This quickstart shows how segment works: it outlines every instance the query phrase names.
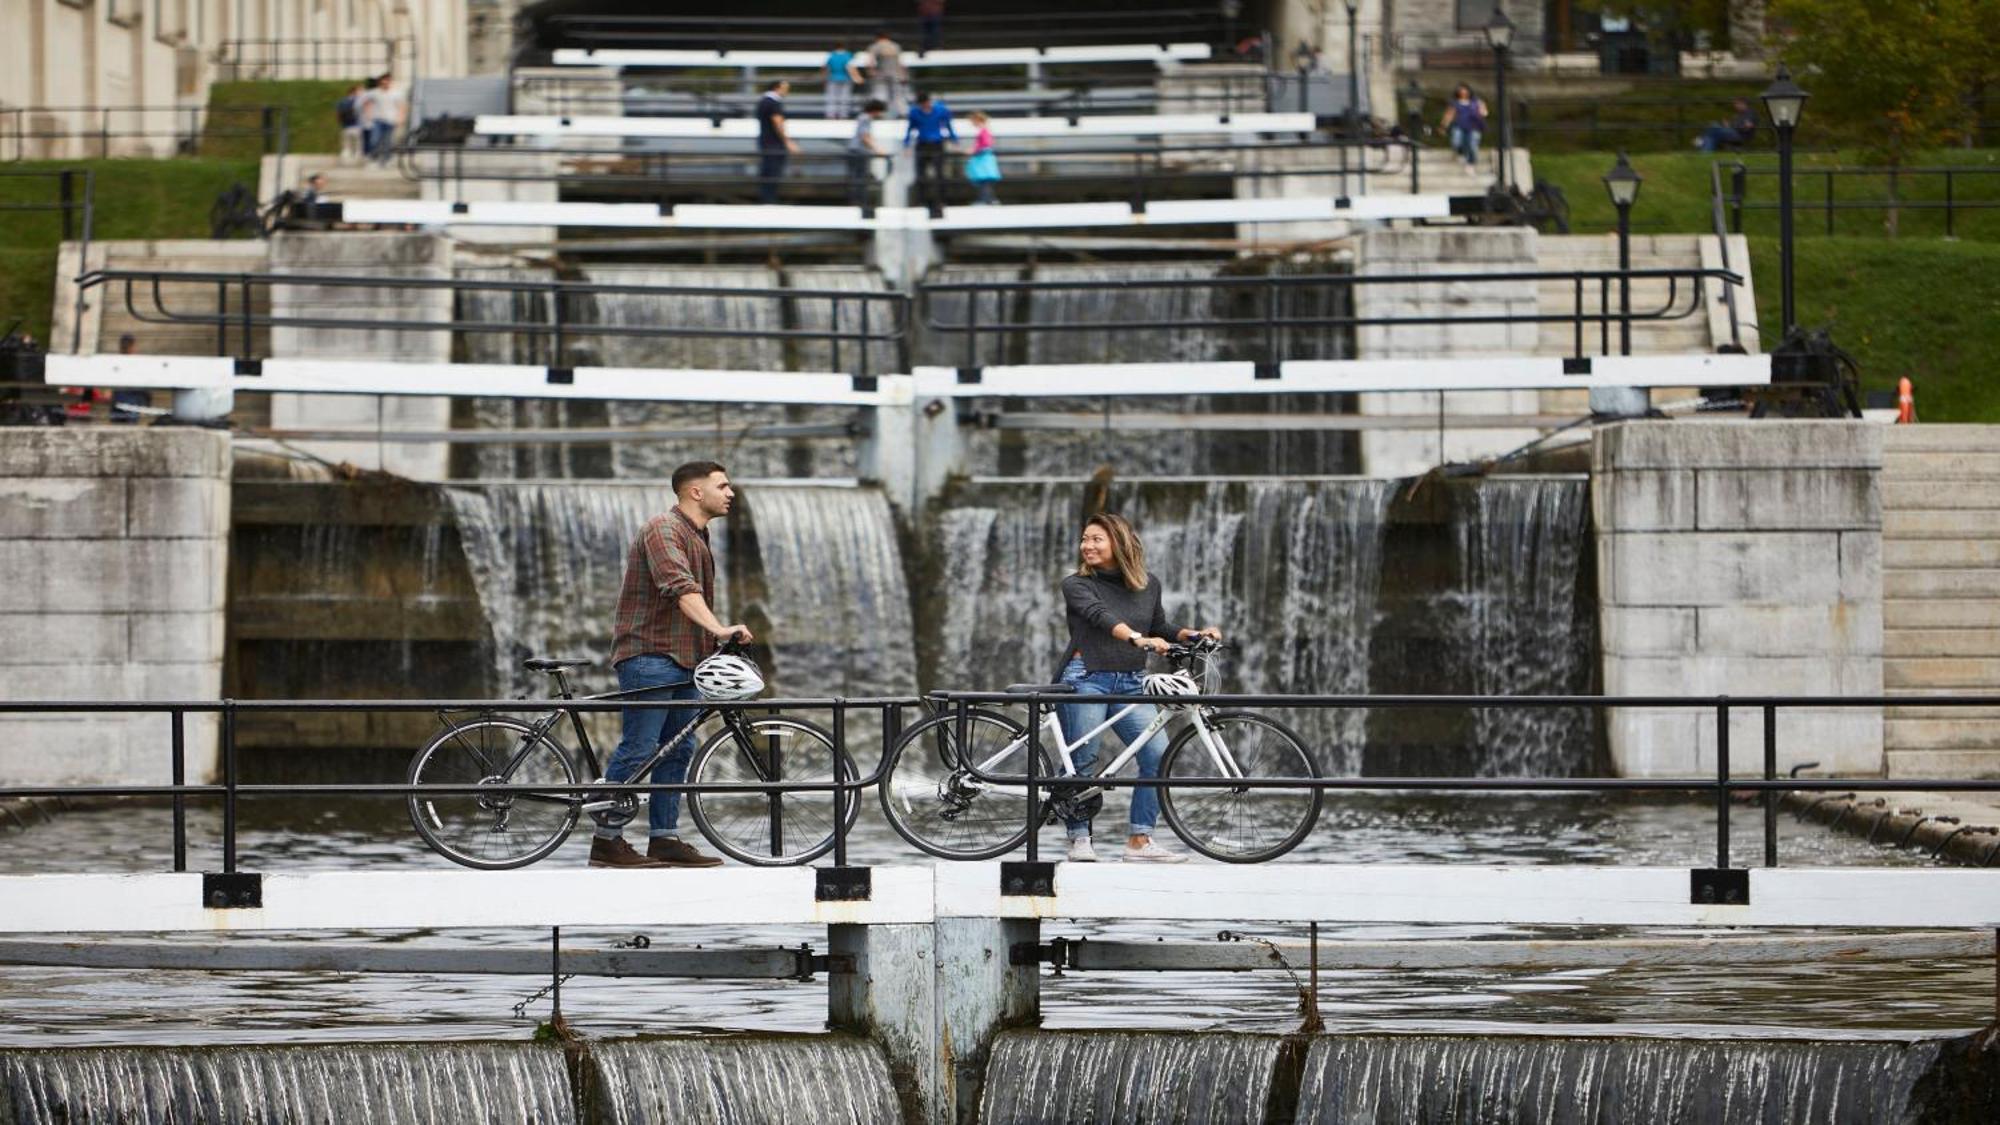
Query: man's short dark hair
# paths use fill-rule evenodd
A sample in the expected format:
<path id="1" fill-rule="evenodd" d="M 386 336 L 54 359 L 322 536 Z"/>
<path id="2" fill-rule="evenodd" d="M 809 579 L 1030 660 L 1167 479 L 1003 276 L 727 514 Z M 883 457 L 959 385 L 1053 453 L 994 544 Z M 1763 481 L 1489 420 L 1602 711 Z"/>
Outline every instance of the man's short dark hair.
<path id="1" fill-rule="evenodd" d="M 693 482 L 704 481 L 713 473 L 726 473 L 726 469 L 719 462 L 700 460 L 686 463 L 675 469 L 671 478 L 671 489 L 677 497 L 686 485 Z"/>
<path id="2" fill-rule="evenodd" d="M 870 99 L 863 106 L 863 112 L 872 114 L 879 113 L 885 113 L 887 109 L 886 103 L 880 99 Z"/>
<path id="3" fill-rule="evenodd" d="M 782 78 L 769 81 L 764 88 L 765 92 L 771 92 L 775 91 L 781 86 L 786 84 L 787 80 Z"/>
<path id="4" fill-rule="evenodd" d="M 916 103 L 923 103 L 931 101 L 933 97 L 932 93 L 927 90 L 919 90 L 915 96 Z"/>

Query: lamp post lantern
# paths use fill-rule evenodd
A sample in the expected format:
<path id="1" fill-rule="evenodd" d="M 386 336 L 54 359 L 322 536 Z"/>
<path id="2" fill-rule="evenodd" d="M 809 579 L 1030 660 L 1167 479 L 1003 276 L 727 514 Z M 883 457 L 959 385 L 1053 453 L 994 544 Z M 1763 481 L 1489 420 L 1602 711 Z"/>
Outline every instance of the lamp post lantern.
<path id="1" fill-rule="evenodd" d="M 1774 81 L 1759 95 L 1777 132 L 1779 165 L 1781 332 L 1788 336 L 1796 324 L 1792 162 L 1793 136 L 1809 94 L 1793 81 L 1786 66 L 1781 63 Z"/>
<path id="2" fill-rule="evenodd" d="M 1506 87 L 1507 55 L 1516 27 L 1497 3 L 1484 29 L 1485 38 L 1494 53 L 1495 69 L 1495 100 L 1497 104 L 1496 139 L 1497 166 L 1497 186 L 1504 189 L 1508 186 L 1508 170 L 1510 142 L 1509 115 Z"/>
<path id="3" fill-rule="evenodd" d="M 1643 179 L 1631 166 L 1625 153 L 1621 151 L 1614 166 L 1602 179 L 1617 213 L 1618 262 L 1620 273 L 1620 355 L 1631 355 L 1630 286 L 1630 211 L 1637 198 Z"/>
<path id="4" fill-rule="evenodd" d="M 1348 93 L 1347 120 L 1349 138 L 1358 141 L 1361 135 L 1360 130 L 1358 60 L 1358 15 L 1360 0 L 1344 0 L 1347 17 Z"/>

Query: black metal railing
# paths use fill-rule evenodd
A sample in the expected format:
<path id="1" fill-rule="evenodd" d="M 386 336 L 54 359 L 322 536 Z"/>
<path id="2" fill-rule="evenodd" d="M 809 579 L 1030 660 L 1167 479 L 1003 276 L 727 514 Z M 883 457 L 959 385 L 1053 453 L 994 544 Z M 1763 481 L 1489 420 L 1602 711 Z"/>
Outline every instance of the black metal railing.
<path id="1" fill-rule="evenodd" d="M 122 299 L 127 315 L 143 324 L 213 327 L 216 356 L 257 359 L 257 334 L 277 328 L 379 332 L 445 332 L 500 335 L 541 342 L 552 365 L 565 365 L 578 341 L 596 338 L 735 339 L 823 344 L 830 349 L 832 369 L 864 377 L 903 369 L 909 298 L 901 293 L 787 288 L 766 289 L 559 281 L 298 274 L 267 274 L 153 270 L 97 270 L 77 278 L 78 292 L 104 288 L 111 299 Z M 539 314 L 533 318 L 465 319 L 456 312 L 443 318 L 388 314 L 377 305 L 342 315 L 337 291 L 376 292 L 445 293 L 455 300 L 475 294 L 500 294 L 532 303 Z M 774 310 L 767 327 L 733 327 L 670 314 L 653 324 L 605 323 L 595 319 L 590 305 L 603 296 L 666 302 L 719 298 L 766 303 Z M 279 314 L 268 312 L 274 290 L 318 290 L 309 298 L 319 313 Z M 197 290 L 214 292 L 214 305 L 200 308 L 175 307 L 168 286 L 183 294 Z M 821 327 L 797 326 L 814 318 L 785 314 L 813 304 L 827 310 Z"/>
<path id="2" fill-rule="evenodd" d="M 274 105 L 211 106 L 125 106 L 83 105 L 75 106 L 0 106 L 0 162 L 42 159 L 106 158 L 130 155 L 158 156 L 237 155 L 246 153 L 282 155 L 288 149 L 290 130 L 287 107 Z"/>
<path id="3" fill-rule="evenodd" d="M 1794 168 L 1794 214 L 1818 212 L 1823 216 L 1823 231 L 1827 236 L 1836 233 L 1836 215 L 1846 212 L 1942 214 L 1944 237 L 1957 237 L 1960 213 L 2000 209 L 2000 167 L 1985 166 Z M 1752 199 L 1753 184 L 1767 181 L 1775 195 L 1778 172 L 1773 168 L 1753 168 L 1741 162 L 1719 164 L 1711 187 L 1718 206 L 1727 207 L 1731 231 L 1742 233 L 1746 212 L 1778 211 L 1777 199 Z M 1843 192 L 1841 184 L 1857 185 Z M 1721 172 L 1727 168 L 1726 188 Z"/>
<path id="4" fill-rule="evenodd" d="M 1064 191 L 1083 184 L 1119 181 L 1123 187 L 1117 194 L 1142 210 L 1148 201 L 1216 191 L 1231 195 L 1239 182 L 1305 177 L 1337 180 L 1336 195 L 1362 195 L 1370 177 L 1405 179 L 1412 195 L 1421 191 L 1419 150 L 1407 140 L 1386 139 L 1363 146 L 1289 142 L 1249 146 L 1211 145 L 1073 148 L 998 153 L 1006 187 Z M 751 154 L 647 150 L 474 148 L 450 144 L 412 144 L 398 150 L 398 168 L 410 181 L 562 183 L 580 190 L 617 190 L 624 194 L 668 195 L 687 190 L 723 195 L 752 193 L 757 187 L 757 158 Z M 851 187 L 851 167 L 845 153 L 807 150 L 792 158 L 783 184 Z M 1320 157 L 1308 166 L 1266 166 L 1264 156 L 1284 157 L 1301 152 Z M 520 170 L 522 160 L 553 156 L 559 166 L 555 171 Z M 955 177 L 946 184 L 949 199 L 970 195 L 973 185 Z M 905 151 L 891 146 L 885 160 L 905 159 Z M 873 178 L 863 186 L 873 195 Z"/>
<path id="5" fill-rule="evenodd" d="M 1724 224 L 1719 165 L 1711 164 L 1711 229 L 1718 243 L 1719 267 L 1725 270 L 1733 270 L 1729 231 Z M 1725 285 L 1721 296 L 1725 304 L 1730 335 L 1729 350 L 1743 353 L 1741 315 L 1736 285 Z"/>
<path id="6" fill-rule="evenodd" d="M 1241 333 L 1251 354 L 1237 357 L 1275 364 L 1287 358 L 1287 334 L 1302 330 L 1501 324 L 1570 324 L 1574 357 L 1585 356 L 1586 327 L 1597 326 L 1599 355 L 1617 354 L 1613 328 L 1638 323 L 1674 321 L 1705 313 L 1708 286 L 1741 286 L 1744 276 L 1727 270 L 1690 267 L 1626 270 L 1566 270 L 1364 275 L 1336 274 L 1086 281 L 975 281 L 921 284 L 925 327 L 929 332 L 959 337 L 967 367 L 981 367 L 981 342 L 1032 333 L 1103 332 L 1102 322 L 1036 320 L 1015 316 L 1016 304 L 1039 295 L 1072 295 L 1087 292 L 1211 292 L 1217 301 L 1214 315 L 1119 319 L 1119 332 L 1198 330 Z M 1358 315 L 1357 294 L 1363 289 L 1468 286 L 1491 287 L 1493 305 L 1537 301 L 1537 311 L 1453 311 L 1422 315 Z M 1624 311 L 1614 295 L 1623 281 L 1664 283 L 1666 292 L 1653 307 Z M 1287 296 L 1318 290 L 1345 299 L 1324 303 L 1332 311 L 1302 312 L 1287 308 Z M 1563 287 L 1571 305 L 1567 311 L 1540 311 L 1541 290 L 1552 282 Z M 957 319 L 942 319 L 943 305 L 957 308 Z"/>
<path id="7" fill-rule="evenodd" d="M 955 717 L 961 746 L 974 708 L 1025 708 L 1025 774 L 989 775 L 970 762 L 958 763 L 970 777 L 987 785 L 1022 792 L 1025 859 L 1037 862 L 1044 809 L 1040 798 L 1055 777 L 1041 774 L 1043 723 L 1051 707 L 1075 701 L 1072 694 L 1033 691 L 936 692 L 927 697 L 816 698 L 730 702 L 594 698 L 541 700 L 438 700 L 0 701 L 0 715 L 67 714 L 163 715 L 169 720 L 164 748 L 170 781 L 166 784 L 0 785 L 0 798 L 165 798 L 172 807 L 173 871 L 187 870 L 187 802 L 212 799 L 222 805 L 221 854 L 225 874 L 239 869 L 238 806 L 246 797 L 395 797 L 455 793 L 673 793 L 758 794 L 771 798 L 774 831 L 782 835 L 783 793 L 831 793 L 835 804 L 831 855 L 835 866 L 847 866 L 850 803 L 883 782 L 884 765 L 864 776 L 846 777 L 848 734 L 857 715 L 878 716 L 883 764 L 889 761 L 912 709 Z M 602 713 L 630 708 L 736 710 L 757 713 L 825 713 L 830 717 L 830 780 L 656 784 L 650 781 L 510 784 L 411 784 L 405 783 L 255 784 L 242 781 L 235 726 L 241 715 L 346 712 Z M 1779 867 L 1777 817 L 1780 798 L 1787 793 L 1936 792 L 2000 792 L 2000 778 L 1884 779 L 1792 776 L 1780 774 L 1779 716 L 1787 709 L 1852 710 L 1907 705 L 1909 696 L 1552 696 L 1211 694 L 1175 698 L 1175 706 L 1320 711 L 1438 709 L 1518 710 L 1636 708 L 1711 712 L 1715 763 L 1713 775 L 1651 778 L 1370 776 L 1306 777 L 1092 777 L 1093 787 L 1118 788 L 1428 792 L 1689 793 L 1714 801 L 1714 870 L 1739 868 L 1732 851 L 1733 801 L 1747 795 L 1761 804 L 1763 867 Z M 192 715 L 217 715 L 219 782 L 188 783 L 188 719 Z M 1759 717 L 1759 762 L 1754 775 L 1737 776 L 1731 717 L 1748 713 Z M 1926 708 L 2000 707 L 2000 696 L 1923 696 Z M 1161 703 L 1154 695 L 1105 695 L 1091 701 L 1111 706 Z"/>
<path id="8" fill-rule="evenodd" d="M 1207 694 L 1173 699 L 1173 706 L 1274 710 L 1477 709 L 1516 710 L 1635 708 L 1712 711 L 1715 769 L 1711 777 L 1623 778 L 1543 777 L 1129 777 L 1091 777 L 1093 788 L 1254 789 L 1333 791 L 1382 790 L 1403 792 L 1692 793 L 1711 797 L 1715 808 L 1714 868 L 1724 872 L 1732 866 L 1732 801 L 1739 795 L 1755 796 L 1761 805 L 1764 867 L 1779 867 L 1777 819 L 1779 801 L 1785 793 L 1934 792 L 2000 792 L 2000 778 L 1890 779 L 1780 776 L 1778 717 L 1787 708 L 1854 710 L 1909 705 L 1911 697 L 1869 696 L 1564 696 Z M 1025 860 L 1039 860 L 1038 832 L 1045 813 L 1039 796 L 1055 778 L 1041 775 L 1043 725 L 1050 708 L 1077 701 L 1073 693 L 1027 691 L 933 692 L 928 698 L 957 723 L 958 745 L 964 745 L 973 707 L 1025 707 L 1025 774 L 995 775 L 962 760 L 958 764 L 976 783 L 1022 789 Z M 1760 773 L 1753 777 L 1738 777 L 1732 744 L 1732 714 L 1756 713 L 1760 721 Z M 1923 696 L 1923 706 L 1967 708 L 2000 706 L 2000 696 Z M 1090 702 L 1115 708 L 1127 704 L 1162 705 L 1160 696 L 1140 695 L 1091 695 Z"/>
<path id="9" fill-rule="evenodd" d="M 274 79 L 356 80 L 393 72 L 400 82 L 408 82 L 416 77 L 418 55 L 414 38 L 408 36 L 366 37 L 239 38 L 222 40 L 217 49 L 217 80 Z"/>
<path id="10" fill-rule="evenodd" d="M 0 169 L 0 182 L 17 182 L 41 186 L 48 193 L 45 198 L 34 198 L 32 188 L 27 198 L 16 198 L 16 193 L 9 191 L 0 197 L 0 214 L 59 214 L 61 241 L 79 243 L 77 263 L 89 261 L 95 222 L 95 172 L 89 169 L 60 169 L 44 170 Z M 73 353 L 80 350 L 85 297 L 80 288 L 73 298 L 70 348 Z"/>
<path id="11" fill-rule="evenodd" d="M 912 55 L 923 40 L 921 25 L 915 18 L 631 15 L 559 15 L 542 18 L 538 23 L 546 42 L 577 47 L 724 50 L 788 48 L 823 50 L 842 40 L 853 50 L 864 50 L 877 29 L 886 29 Z M 949 14 L 943 25 L 945 47 L 1047 46 L 1182 42 L 1229 45 L 1250 31 L 1222 6 L 1146 10 L 1093 10 L 1066 12 Z"/>

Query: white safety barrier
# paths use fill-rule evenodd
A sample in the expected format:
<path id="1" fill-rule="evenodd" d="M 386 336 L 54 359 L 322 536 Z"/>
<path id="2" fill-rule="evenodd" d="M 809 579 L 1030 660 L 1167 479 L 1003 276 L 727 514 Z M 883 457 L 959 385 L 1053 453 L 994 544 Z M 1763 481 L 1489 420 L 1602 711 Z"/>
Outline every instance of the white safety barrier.
<path id="1" fill-rule="evenodd" d="M 1089 116 L 993 117 L 988 124 L 998 141 L 1084 137 L 1134 137 L 1187 135 L 1309 133 L 1315 129 L 1315 118 L 1310 113 L 1245 113 L 1241 114 L 1112 114 Z M 754 140 L 760 131 L 755 118 L 661 117 L 602 115 L 544 115 L 479 115 L 474 120 L 474 134 L 513 137 Z M 848 140 L 855 128 L 851 121 L 793 117 L 786 121 L 786 132 L 795 140 Z M 896 142 L 902 138 L 897 122 L 886 122 L 884 128 Z"/>
<path id="2" fill-rule="evenodd" d="M 937 218 L 921 207 L 880 207 L 871 216 L 854 206 L 683 204 L 666 210 L 656 204 L 468 202 L 409 200 L 355 200 L 340 204 L 339 220 L 347 223 L 436 226 L 510 226 L 642 229 L 809 230 L 905 230 L 939 232 L 1352 220 L 1371 221 L 1445 218 L 1453 214 L 1452 197 L 1443 195 L 1391 195 L 1385 196 L 1186 200 L 1152 200 L 1141 211 L 1129 203 L 1115 202 L 948 207 Z"/>
<path id="3" fill-rule="evenodd" d="M 1975 869 L 1877 868 L 1753 868 L 1746 871 L 1748 902 L 1725 904 L 1694 902 L 1692 868 L 1591 865 L 1337 864 L 1195 865 L 1166 869 L 1129 865 L 1052 864 L 1052 894 L 1004 895 L 999 863 L 874 866 L 866 899 L 819 900 L 814 868 L 733 868 L 675 873 L 672 894 L 633 894 L 631 873 L 554 868 L 498 872 L 383 870 L 262 875 L 260 907 L 218 909 L 204 904 L 202 874 L 0 875 L 0 933 L 53 933 L 817 923 L 920 924 L 946 917 L 1277 922 L 1736 927 L 1977 928 L 2000 928 L 2000 872 Z"/>
<path id="4" fill-rule="evenodd" d="M 1731 387 L 1769 384 L 1772 366 L 1768 355 L 1693 354 L 1570 358 L 1514 357 L 1348 360 L 1288 360 L 1272 366 L 1246 362 L 1188 362 L 990 366 L 976 368 L 916 367 L 913 372 L 917 397 L 1066 397 L 1081 393 L 1135 395 L 1581 389 L 1608 387 Z"/>
<path id="5" fill-rule="evenodd" d="M 1212 54 L 1208 44 L 1181 43 L 1173 44 L 1120 44 L 1038 47 L 940 49 L 922 53 L 906 50 L 901 61 L 910 71 L 976 67 L 1151 62 L 1163 67 L 1178 63 L 1206 61 Z M 719 68 L 797 70 L 817 70 L 824 67 L 828 52 L 795 50 L 587 49 L 565 48 L 552 51 L 552 62 L 559 66 L 604 66 L 654 68 Z M 856 56 L 860 66 L 873 67 L 873 58 L 864 52 Z"/>

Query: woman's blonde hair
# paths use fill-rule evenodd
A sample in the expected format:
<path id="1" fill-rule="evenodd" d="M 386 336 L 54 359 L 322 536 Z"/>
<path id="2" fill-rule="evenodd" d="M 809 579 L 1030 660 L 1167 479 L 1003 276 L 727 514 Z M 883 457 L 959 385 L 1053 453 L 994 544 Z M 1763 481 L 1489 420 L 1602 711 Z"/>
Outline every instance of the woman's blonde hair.
<path id="1" fill-rule="evenodd" d="M 1084 531 L 1093 526 L 1102 528 L 1112 543 L 1112 569 L 1118 571 L 1127 587 L 1135 591 L 1146 589 L 1148 579 L 1144 563 L 1144 550 L 1139 536 L 1130 522 L 1121 516 L 1111 513 L 1099 513 L 1089 517 L 1083 525 Z M 1079 557 L 1078 575 L 1088 576 L 1093 573 L 1092 568 Z"/>
<path id="2" fill-rule="evenodd" d="M 976 124 L 984 125 L 990 120 L 987 114 L 982 111 L 974 110 L 969 115 L 969 120 Z"/>

